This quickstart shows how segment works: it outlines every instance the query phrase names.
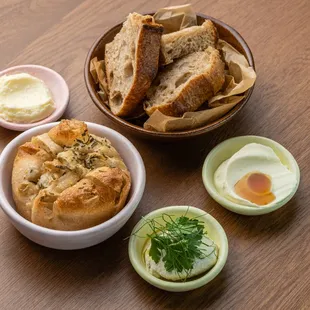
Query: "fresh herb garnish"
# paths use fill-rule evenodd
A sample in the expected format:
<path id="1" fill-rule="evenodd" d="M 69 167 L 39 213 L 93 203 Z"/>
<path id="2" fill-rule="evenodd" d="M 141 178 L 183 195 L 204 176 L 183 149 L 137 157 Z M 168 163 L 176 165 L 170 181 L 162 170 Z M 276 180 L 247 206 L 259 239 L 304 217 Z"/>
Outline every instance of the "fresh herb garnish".
<path id="1" fill-rule="evenodd" d="M 172 215 L 164 214 L 160 217 L 164 224 L 159 223 L 158 218 L 151 219 L 146 221 L 145 225 L 149 225 L 153 233 L 146 236 L 151 239 L 151 246 L 149 251 L 149 255 L 155 263 L 159 263 L 161 258 L 164 263 L 165 269 L 169 272 L 175 271 L 176 273 L 186 272 L 188 276 L 192 270 L 196 259 L 202 259 L 216 252 L 216 247 L 214 243 L 210 245 L 203 242 L 203 237 L 207 235 L 207 233 L 204 229 L 204 223 L 196 218 L 190 218 L 185 215 L 175 218 Z M 214 248 L 211 252 L 206 250 L 206 247 Z"/>

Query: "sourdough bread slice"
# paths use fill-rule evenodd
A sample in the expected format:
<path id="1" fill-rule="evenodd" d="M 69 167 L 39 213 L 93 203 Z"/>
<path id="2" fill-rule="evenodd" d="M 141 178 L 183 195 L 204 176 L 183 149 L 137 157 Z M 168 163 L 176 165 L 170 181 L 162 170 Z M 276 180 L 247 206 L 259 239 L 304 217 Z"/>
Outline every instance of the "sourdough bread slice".
<path id="1" fill-rule="evenodd" d="M 137 107 L 145 95 L 157 73 L 158 67 L 160 44 L 161 35 L 163 31 L 163 27 L 155 23 L 152 16 L 147 15 L 143 16 L 137 13 L 131 13 L 128 17 L 119 33 L 115 36 L 114 40 L 105 46 L 105 60 L 106 74 L 109 92 L 109 105 L 113 113 L 118 116 L 127 117 L 134 113 Z"/>
<path id="2" fill-rule="evenodd" d="M 165 65 L 171 63 L 176 59 L 185 56 L 194 52 L 201 51 L 205 50 L 208 46 L 216 47 L 218 39 L 217 31 L 214 25 L 211 20 L 206 20 L 202 25 L 198 26 L 194 26 L 187 28 L 168 34 L 163 35 L 161 39 L 161 45 L 160 64 Z"/>
<path id="3" fill-rule="evenodd" d="M 147 99 L 144 106 L 147 114 L 150 115 L 156 110 L 160 111 L 164 114 L 170 116 L 181 116 L 186 112 L 197 110 L 204 102 L 214 96 L 221 88 L 225 80 L 224 71 L 224 64 L 220 57 L 219 51 L 212 47 L 208 47 L 205 51 L 195 52 L 184 57 L 167 66 L 160 72 L 147 93 Z"/>

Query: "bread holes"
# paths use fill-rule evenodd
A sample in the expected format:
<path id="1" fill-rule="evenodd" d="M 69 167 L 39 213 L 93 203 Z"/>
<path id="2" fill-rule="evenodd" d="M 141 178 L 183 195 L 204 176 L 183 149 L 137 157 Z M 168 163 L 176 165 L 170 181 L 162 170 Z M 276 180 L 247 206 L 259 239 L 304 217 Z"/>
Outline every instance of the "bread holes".
<path id="1" fill-rule="evenodd" d="M 114 74 L 112 70 L 109 75 L 111 85 L 113 82 Z"/>
<path id="2" fill-rule="evenodd" d="M 180 77 L 176 80 L 175 85 L 176 89 L 177 88 L 181 85 L 187 82 L 190 77 L 191 77 L 191 73 L 189 72 L 184 73 L 181 77 Z"/>
<path id="3" fill-rule="evenodd" d="M 133 65 L 131 61 L 129 60 L 128 60 L 125 65 L 124 68 L 124 74 L 125 78 L 132 77 L 133 75 Z"/>
<path id="4" fill-rule="evenodd" d="M 160 85 L 158 87 L 159 92 L 160 91 L 165 91 L 166 90 L 168 86 L 164 84 Z"/>
<path id="5" fill-rule="evenodd" d="M 115 105 L 119 106 L 121 105 L 123 101 L 123 97 L 121 93 L 119 92 L 118 92 L 111 98 L 111 102 Z"/>

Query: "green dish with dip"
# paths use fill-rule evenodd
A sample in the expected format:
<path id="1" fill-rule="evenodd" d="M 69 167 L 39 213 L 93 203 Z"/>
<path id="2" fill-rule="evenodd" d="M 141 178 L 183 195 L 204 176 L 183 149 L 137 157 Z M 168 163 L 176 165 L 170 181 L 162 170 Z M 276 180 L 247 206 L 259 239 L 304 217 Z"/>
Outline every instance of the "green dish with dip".
<path id="1" fill-rule="evenodd" d="M 228 241 L 224 230 L 220 224 L 209 214 L 198 208 L 186 206 L 173 206 L 156 210 L 143 217 L 133 229 L 129 242 L 129 258 L 134 268 L 141 277 L 149 283 L 159 288 L 167 291 L 178 292 L 189 291 L 200 287 L 208 283 L 218 275 L 226 263 L 228 252 Z M 159 255 L 160 261 L 155 262 L 151 259 L 155 257 L 150 252 L 150 246 L 153 241 L 154 232 L 159 232 L 168 222 L 168 226 L 172 223 L 178 226 L 181 221 L 185 226 L 185 230 L 191 227 L 198 227 L 203 226 L 204 235 L 203 242 L 208 244 L 206 248 L 199 248 L 203 251 L 201 259 L 195 261 L 194 268 L 191 270 L 192 274 L 185 270 L 174 270 L 167 272 L 164 268 L 163 257 Z M 198 265 L 204 265 L 205 271 L 193 271 Z M 195 240 L 191 239 L 188 243 L 192 251 Z M 189 255 L 179 255 L 180 260 L 188 259 Z M 149 223 L 154 223 L 156 220 L 156 226 L 155 230 Z M 185 278 L 177 280 L 175 275 L 179 275 Z M 166 257 L 166 264 L 171 263 L 171 259 Z M 163 253 L 161 248 L 157 248 L 158 254 Z M 164 271 L 161 275 L 156 272 L 159 270 Z M 164 241 L 159 234 L 159 242 Z M 180 240 L 177 240 L 176 246 L 179 246 Z M 186 240 L 182 240 L 185 244 L 186 248 Z M 216 259 L 214 259 L 214 253 L 216 253 Z M 171 279 L 166 279 L 167 275 Z"/>
<path id="2" fill-rule="evenodd" d="M 212 198 L 225 208 L 233 212 L 244 215 L 260 215 L 272 212 L 284 206 L 294 195 L 298 188 L 300 180 L 300 173 L 298 165 L 292 154 L 280 144 L 268 138 L 256 136 L 242 136 L 229 139 L 221 143 L 212 150 L 208 155 L 204 163 L 202 171 L 202 176 L 205 187 Z M 232 174 L 232 169 L 226 171 L 222 169 L 226 160 L 230 164 L 230 168 L 235 166 L 237 177 L 236 181 L 241 180 L 239 176 L 245 175 L 250 171 L 256 175 L 263 172 L 271 181 L 270 193 L 275 193 L 275 200 L 264 205 L 256 205 L 248 200 L 248 206 L 245 200 L 235 195 L 231 196 L 227 195 L 229 185 L 229 181 L 232 182 L 235 180 L 228 180 L 224 185 L 222 178 L 225 176 L 229 179 L 229 173 Z M 244 168 L 242 165 L 242 158 L 244 161 Z M 265 160 L 266 167 L 262 166 Z M 223 183 L 223 188 L 218 187 Z"/>

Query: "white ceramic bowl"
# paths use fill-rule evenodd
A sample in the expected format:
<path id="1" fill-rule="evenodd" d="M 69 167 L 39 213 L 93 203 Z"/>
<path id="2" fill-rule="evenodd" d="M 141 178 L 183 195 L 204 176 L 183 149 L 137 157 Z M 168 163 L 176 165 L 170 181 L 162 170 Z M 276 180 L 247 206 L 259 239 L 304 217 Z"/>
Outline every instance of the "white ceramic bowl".
<path id="1" fill-rule="evenodd" d="M 21 216 L 16 212 L 11 189 L 11 178 L 13 162 L 16 155 L 18 146 L 28 141 L 34 136 L 48 131 L 59 123 L 49 123 L 26 131 L 18 136 L 7 145 L 0 156 L 0 203 L 3 210 L 10 220 L 13 225 L 25 236 L 31 240 L 41 245 L 52 248 L 69 250 L 70 249 L 79 249 L 89 247 L 99 243 L 107 239 L 117 232 L 127 221 L 131 216 L 137 207 L 142 197 L 144 191 L 146 175 L 143 161 L 139 153 L 132 143 L 126 138 L 117 132 L 104 126 L 92 123 L 87 123 L 90 132 L 99 136 L 103 136 L 109 139 L 113 145 L 118 151 L 124 160 L 131 174 L 132 180 L 132 186 L 127 203 L 119 213 L 109 220 L 99 225 L 87 229 L 75 231 L 59 231 L 45 228 L 32 223 Z"/>
<path id="2" fill-rule="evenodd" d="M 252 216 L 266 214 L 274 211 L 285 205 L 295 194 L 298 188 L 300 180 L 300 173 L 298 165 L 292 154 L 284 147 L 275 141 L 264 137 L 256 136 L 241 136 L 229 139 L 216 146 L 208 155 L 205 160 L 202 171 L 202 176 L 204 185 L 210 196 L 222 206 L 231 211 L 239 214 Z M 215 172 L 222 162 L 228 159 L 243 147 L 250 143 L 258 143 L 272 148 L 283 164 L 296 175 L 297 181 L 296 187 L 294 189 L 286 198 L 274 204 L 257 207 L 245 206 L 231 201 L 220 195 L 217 190 L 214 183 L 214 176 Z"/>
<path id="3" fill-rule="evenodd" d="M 55 105 L 55 109 L 53 113 L 47 117 L 39 121 L 32 123 L 28 123 L 24 124 L 9 122 L 2 118 L 0 118 L 0 126 L 11 130 L 20 131 L 24 131 L 34 127 L 52 122 L 58 120 L 62 116 L 66 109 L 69 102 L 69 89 L 67 83 L 61 75 L 55 71 L 49 68 L 43 66 L 37 65 L 30 65 L 23 65 L 11 67 L 4 70 L 0 72 L 0 77 L 4 75 L 10 75 L 20 73 L 27 73 L 36 77 L 42 80 L 46 84 L 50 91 Z"/>

